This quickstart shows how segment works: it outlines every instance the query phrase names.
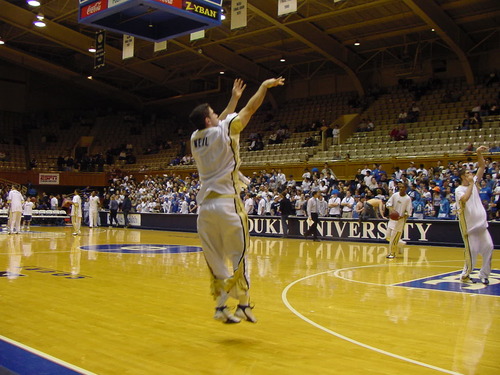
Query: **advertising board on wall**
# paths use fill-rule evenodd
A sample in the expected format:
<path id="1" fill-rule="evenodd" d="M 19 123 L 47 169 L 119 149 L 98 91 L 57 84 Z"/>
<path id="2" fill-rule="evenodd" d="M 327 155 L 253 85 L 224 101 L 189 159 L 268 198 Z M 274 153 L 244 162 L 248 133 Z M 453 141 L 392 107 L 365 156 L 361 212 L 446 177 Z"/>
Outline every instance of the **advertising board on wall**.
<path id="1" fill-rule="evenodd" d="M 346 241 L 387 244 L 385 237 L 387 226 L 387 220 L 372 220 L 360 222 L 354 219 L 345 219 L 323 218 L 318 226 L 319 238 L 325 241 Z M 405 226 L 402 239 L 412 245 L 434 245 L 463 247 L 463 242 L 457 220 L 408 220 Z M 144 228 L 174 231 L 197 232 L 197 215 L 168 214 L 154 213 L 146 213 L 144 214 L 134 214 L 140 217 L 135 225 Z M 270 216 L 250 216 L 249 221 L 249 231 L 252 236 L 273 237 L 279 238 L 284 236 L 280 217 Z M 304 239 L 304 234 L 307 229 L 306 217 L 298 217 L 290 216 L 288 223 L 289 230 L 288 237 Z M 495 247 L 500 250 L 500 222 L 491 222 L 489 228 Z M 117 219 L 120 220 L 120 213 Z"/>
<path id="2" fill-rule="evenodd" d="M 59 185 L 59 173 L 39 173 L 39 185 Z"/>

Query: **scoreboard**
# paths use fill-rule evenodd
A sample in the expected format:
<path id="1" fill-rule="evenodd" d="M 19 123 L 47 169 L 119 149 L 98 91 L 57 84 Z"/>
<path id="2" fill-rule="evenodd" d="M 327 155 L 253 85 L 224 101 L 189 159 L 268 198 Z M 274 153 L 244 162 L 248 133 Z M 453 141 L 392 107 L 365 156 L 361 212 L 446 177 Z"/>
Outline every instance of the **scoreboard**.
<path id="1" fill-rule="evenodd" d="M 221 24 L 222 0 L 80 0 L 78 18 L 80 23 L 95 27 L 133 36 L 143 39 L 158 42 L 218 26 Z"/>

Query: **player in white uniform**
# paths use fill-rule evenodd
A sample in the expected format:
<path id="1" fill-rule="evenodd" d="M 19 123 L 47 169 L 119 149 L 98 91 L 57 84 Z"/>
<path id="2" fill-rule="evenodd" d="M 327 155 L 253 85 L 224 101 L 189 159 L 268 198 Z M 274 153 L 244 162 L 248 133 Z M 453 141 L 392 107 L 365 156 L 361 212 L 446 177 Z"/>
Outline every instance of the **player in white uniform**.
<path id="1" fill-rule="evenodd" d="M 30 197 L 29 197 L 23 205 L 23 227 L 22 229 L 26 231 L 30 231 L 30 222 L 31 224 L 33 210 L 34 204 Z"/>
<path id="2" fill-rule="evenodd" d="M 218 116 L 208 104 L 198 105 L 190 115 L 190 120 L 197 129 L 191 136 L 191 148 L 200 177 L 201 187 L 197 197 L 199 203 L 198 230 L 207 263 L 212 276 L 211 288 L 216 305 L 214 318 L 225 323 L 238 323 L 242 319 L 256 323 L 249 301 L 249 278 L 247 273 L 245 256 L 249 240 L 248 227 L 248 218 L 239 194 L 249 181 L 239 172 L 240 161 L 239 154 L 239 140 L 241 131 L 245 128 L 251 117 L 262 103 L 269 88 L 285 84 L 282 77 L 264 81 L 239 114 L 233 113 L 246 86 L 240 79 L 236 79 L 233 86 L 231 98 L 225 110 Z M 234 316 L 225 304 L 230 295 L 238 299 L 239 303 Z M 225 262 L 228 258 L 232 264 L 232 270 L 228 269 Z"/>
<path id="3" fill-rule="evenodd" d="M 71 213 L 71 217 L 74 233 L 73 231 L 73 235 L 79 235 L 80 233 L 81 224 L 82 218 L 82 203 L 81 198 L 79 195 L 79 190 L 75 188 L 74 195 L 72 201 Z"/>
<path id="4" fill-rule="evenodd" d="M 474 283 L 469 274 L 473 271 L 477 259 L 478 253 L 482 255 L 483 263 L 479 273 L 480 281 L 485 285 L 489 284 L 489 276 L 491 269 L 491 263 L 493 248 L 494 248 L 492 239 L 488 229 L 487 215 L 480 198 L 478 188 L 478 184 L 482 179 L 485 169 L 485 162 L 482 152 L 488 151 L 488 147 L 482 146 L 477 149 L 478 163 L 478 168 L 475 176 L 469 169 L 462 169 L 460 172 L 461 184 L 455 191 L 456 202 L 458 202 L 458 211 L 460 228 L 465 247 L 465 264 L 461 276 L 462 283 Z"/>
<path id="5" fill-rule="evenodd" d="M 96 191 L 92 191 L 91 195 L 89 198 L 89 226 L 90 228 L 94 228 L 98 227 L 98 211 L 100 204 L 99 196 L 97 195 Z"/>
<path id="6" fill-rule="evenodd" d="M 22 194 L 18 190 L 16 185 L 12 185 L 11 189 L 8 194 L 7 199 L 9 206 L 9 233 L 16 234 L 21 231 L 21 223 L 22 209 L 24 201 Z"/>
<path id="7" fill-rule="evenodd" d="M 391 259 L 395 258 L 396 251 L 398 247 L 406 243 L 400 239 L 407 219 L 412 213 L 412 202 L 410 197 L 406 193 L 407 185 L 403 182 L 398 180 L 397 185 L 399 191 L 393 194 L 389 199 L 386 206 L 389 210 L 389 216 L 394 212 L 398 213 L 399 217 L 397 220 L 389 219 L 386 235 L 386 240 L 389 241 L 389 253 L 385 258 Z"/>

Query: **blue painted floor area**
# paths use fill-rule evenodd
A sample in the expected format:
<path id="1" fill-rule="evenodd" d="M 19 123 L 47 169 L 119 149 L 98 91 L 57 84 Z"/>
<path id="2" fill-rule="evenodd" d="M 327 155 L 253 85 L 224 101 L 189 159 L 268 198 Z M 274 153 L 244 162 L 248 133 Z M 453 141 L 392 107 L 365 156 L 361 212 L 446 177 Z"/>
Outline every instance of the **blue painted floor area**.
<path id="1" fill-rule="evenodd" d="M 460 271 L 451 272 L 402 283 L 396 284 L 394 286 L 399 286 L 423 289 L 427 289 L 465 293 L 470 293 L 495 296 L 500 296 L 500 270 L 492 270 L 489 279 L 490 285 L 484 285 L 479 279 L 479 271 L 477 270 L 471 274 L 471 278 L 476 282 L 473 284 L 465 284 L 460 281 Z"/>
<path id="2" fill-rule="evenodd" d="M 69 368 L 33 353 L 15 345 L 3 340 L 0 337 L 0 374 L 12 375 L 10 374 L 23 375 L 69 375 L 82 374 Z"/>

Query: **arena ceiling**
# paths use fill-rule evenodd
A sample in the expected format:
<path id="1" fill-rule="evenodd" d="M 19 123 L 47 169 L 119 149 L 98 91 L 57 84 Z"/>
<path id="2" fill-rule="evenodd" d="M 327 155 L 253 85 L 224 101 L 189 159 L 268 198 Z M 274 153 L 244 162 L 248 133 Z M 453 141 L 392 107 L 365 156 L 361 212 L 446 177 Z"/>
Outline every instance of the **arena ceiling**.
<path id="1" fill-rule="evenodd" d="M 166 51 L 154 53 L 152 42 L 136 39 L 134 58 L 122 60 L 122 35 L 106 32 L 106 66 L 95 71 L 93 54 L 87 50 L 93 43 L 97 29 L 78 23 L 78 0 L 41 0 L 41 7 L 32 8 L 23 0 L 0 0 L 0 38 L 6 43 L 0 46 L 0 59 L 33 71 L 41 71 L 73 83 L 87 89 L 118 96 L 125 101 L 146 105 L 193 97 L 199 94 L 219 90 L 222 70 L 226 77 L 240 76 L 251 82 L 258 82 L 268 77 L 282 75 L 289 80 L 304 79 L 331 73 L 346 74 L 353 80 L 353 90 L 363 93 L 363 76 L 380 68 L 393 67 L 403 76 L 418 76 L 423 61 L 445 59 L 451 57 L 459 59 L 466 80 L 472 83 L 474 67 L 483 52 L 500 48 L 500 0 L 298 0 L 296 13 L 283 17 L 277 17 L 277 0 L 248 0 L 248 27 L 238 30 L 230 30 L 230 0 L 224 0 L 224 7 L 228 16 L 221 26 L 208 30 L 204 39 L 191 43 L 188 36 L 170 40 Z M 39 12 L 44 14 L 48 26 L 42 29 L 31 24 Z M 92 81 L 86 79 L 90 75 L 94 76 Z"/>

